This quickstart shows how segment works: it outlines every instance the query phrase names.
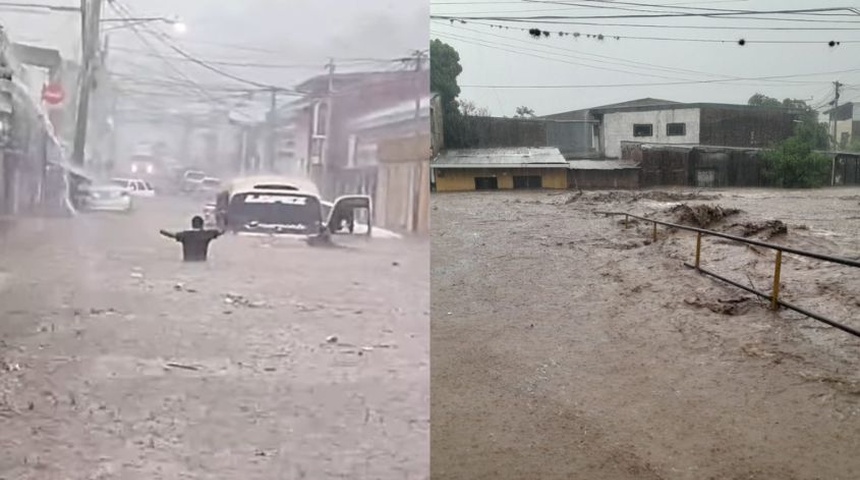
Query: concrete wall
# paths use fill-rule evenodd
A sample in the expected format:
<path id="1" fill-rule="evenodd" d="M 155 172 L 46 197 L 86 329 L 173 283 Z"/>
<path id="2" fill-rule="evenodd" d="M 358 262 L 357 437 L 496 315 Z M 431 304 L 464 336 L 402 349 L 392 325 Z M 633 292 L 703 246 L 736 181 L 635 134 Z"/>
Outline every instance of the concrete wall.
<path id="1" fill-rule="evenodd" d="M 762 162 L 756 151 L 729 150 L 719 151 L 706 151 L 694 148 L 689 157 L 690 166 L 688 182 L 690 186 L 705 187 L 756 187 L 763 186 L 762 169 Z M 709 182 L 713 177 L 713 183 Z"/>
<path id="2" fill-rule="evenodd" d="M 651 149 L 642 151 L 642 160 L 640 166 L 640 183 L 641 187 L 662 186 L 687 186 L 689 181 L 689 163 L 690 149 L 669 148 L 659 150 Z"/>
<path id="3" fill-rule="evenodd" d="M 770 109 L 752 108 L 703 108 L 701 112 L 700 138 L 699 143 L 703 145 L 738 147 L 747 147 L 764 148 L 769 147 L 794 135 L 796 127 L 795 120 L 798 116 L 786 111 Z"/>
<path id="4" fill-rule="evenodd" d="M 604 115 L 602 129 L 604 155 L 609 158 L 621 158 L 621 142 L 626 141 L 649 143 L 688 144 L 695 144 L 700 142 L 700 108 L 680 108 L 674 109 L 608 113 Z M 686 135 L 680 136 L 667 136 L 667 123 L 686 123 Z M 653 135 L 649 137 L 634 137 L 634 124 L 649 124 L 653 125 L 652 131 Z"/>
<path id="5" fill-rule="evenodd" d="M 523 169 L 519 168 L 503 169 L 499 168 L 481 169 L 435 169 L 436 192 L 475 191 L 475 177 L 497 177 L 499 190 L 508 190 L 514 187 L 513 176 L 527 176 L 540 175 L 542 179 L 542 188 L 547 189 L 568 189 L 567 167 L 561 168 L 527 168 Z"/>
<path id="6" fill-rule="evenodd" d="M 568 174 L 568 181 L 570 188 L 587 190 L 592 189 L 639 189 L 639 169 L 629 168 L 631 169 L 595 170 L 570 170 Z"/>
<path id="7" fill-rule="evenodd" d="M 558 147 L 561 153 L 567 157 L 574 157 L 595 152 L 597 149 L 595 148 L 593 127 L 596 123 L 585 121 L 546 121 L 547 146 Z"/>
<path id="8" fill-rule="evenodd" d="M 457 121 L 459 125 L 446 125 L 445 130 L 447 134 L 444 140 L 445 147 L 449 149 L 523 147 L 538 147 L 547 146 L 547 122 L 539 120 L 510 118 L 486 117 L 462 117 Z"/>

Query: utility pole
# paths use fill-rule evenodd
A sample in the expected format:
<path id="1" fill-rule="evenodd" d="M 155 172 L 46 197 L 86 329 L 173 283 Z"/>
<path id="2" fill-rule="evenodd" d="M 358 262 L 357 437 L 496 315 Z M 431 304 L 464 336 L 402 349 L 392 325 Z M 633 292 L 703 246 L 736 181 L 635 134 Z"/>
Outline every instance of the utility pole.
<path id="1" fill-rule="evenodd" d="M 82 41 L 82 73 L 80 81 L 73 152 L 73 163 L 84 166 L 85 158 L 85 148 L 87 133 L 90 97 L 93 81 L 93 72 L 96 64 L 95 60 L 99 43 L 102 0 L 90 0 L 89 6 L 85 1 L 82 1 L 82 20 L 85 24 L 82 31 L 85 35 Z"/>
<path id="2" fill-rule="evenodd" d="M 331 151 L 330 142 L 330 132 L 332 121 L 334 90 L 334 78 L 336 67 L 333 58 L 330 58 L 325 67 L 328 72 L 328 80 L 326 100 L 326 111 L 325 125 L 323 134 L 320 163 L 323 178 L 326 176 L 328 169 L 326 168 L 329 160 L 329 155 Z M 324 185 L 331 185 L 326 177 Z M 339 192 L 331 192 L 336 194 Z M 330 195 L 333 197 L 337 195 Z"/>
<path id="3" fill-rule="evenodd" d="M 269 136 L 268 141 L 268 168 L 270 172 L 274 171 L 275 163 L 276 165 L 277 145 L 277 129 L 278 125 L 277 118 L 277 100 L 278 88 L 273 87 L 270 92 L 270 109 L 268 117 Z"/>
<path id="4" fill-rule="evenodd" d="M 832 133 L 832 141 L 833 149 L 836 150 L 838 149 L 837 129 L 837 114 L 836 110 L 839 106 L 840 90 L 843 85 L 839 81 L 833 82 L 834 88 L 834 94 L 833 107 L 831 111 Z"/>
<path id="5" fill-rule="evenodd" d="M 843 85 L 838 81 L 834 81 L 834 92 L 833 109 L 831 110 L 832 132 L 832 137 L 833 151 L 836 152 L 839 148 L 839 143 L 837 139 L 837 119 L 838 121 L 837 112 L 838 104 L 840 96 L 840 89 Z M 831 167 L 831 186 L 835 185 L 836 161 L 836 156 L 834 152 Z"/>
<path id="6" fill-rule="evenodd" d="M 417 94 L 415 102 L 415 112 L 416 128 L 415 135 L 419 136 L 423 133 L 425 129 L 419 127 L 420 123 L 421 104 L 422 92 L 420 88 L 421 83 L 419 78 L 425 56 L 424 52 L 417 50 L 413 53 L 415 60 L 415 73 L 416 71 L 415 81 Z"/>

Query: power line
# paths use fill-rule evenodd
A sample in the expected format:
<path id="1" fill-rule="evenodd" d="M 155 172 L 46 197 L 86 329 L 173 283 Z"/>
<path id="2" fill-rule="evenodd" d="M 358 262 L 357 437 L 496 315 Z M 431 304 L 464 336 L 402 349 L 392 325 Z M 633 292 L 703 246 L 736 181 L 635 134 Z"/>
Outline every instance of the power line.
<path id="1" fill-rule="evenodd" d="M 290 89 L 288 89 L 250 80 L 244 78 L 230 73 L 213 66 L 189 54 L 180 48 L 175 46 L 170 40 L 165 38 L 166 36 L 163 32 L 149 28 L 148 24 L 142 27 L 151 32 L 161 43 L 188 60 L 212 72 L 235 81 L 260 88 L 275 89 L 285 92 L 290 92 Z M 128 18 L 134 15 L 127 6 L 122 5 L 118 0 L 114 0 L 111 4 L 116 9 L 118 8 L 122 10 L 121 14 Z M 137 33 L 137 27 L 133 25 L 128 26 Z"/>
<path id="2" fill-rule="evenodd" d="M 860 43 L 860 40 L 837 41 L 832 39 L 819 41 L 797 40 L 750 40 L 743 38 L 730 40 L 726 39 L 687 38 L 675 37 L 632 36 L 605 34 L 595 34 L 566 31 L 552 31 L 535 28 L 526 28 L 490 23 L 476 22 L 452 18 L 437 18 L 430 16 L 434 20 L 446 20 L 450 23 L 473 24 L 494 28 L 526 32 L 533 37 L 538 38 L 549 37 L 553 35 L 562 37 L 569 36 L 578 39 L 583 37 L 600 41 L 609 40 L 635 40 L 704 43 L 727 44 L 736 44 L 743 46 L 753 43 L 758 44 L 817 44 L 832 47 L 838 46 L 844 43 Z"/>
<path id="3" fill-rule="evenodd" d="M 162 56 L 161 59 L 164 63 L 167 66 L 188 83 L 187 87 L 191 90 L 197 92 L 214 104 L 220 104 L 220 101 L 212 96 L 207 90 L 198 83 L 192 79 L 184 72 L 171 63 L 170 61 Z M 135 35 L 146 47 L 157 55 L 160 55 L 158 51 L 140 32 L 137 26 L 131 24 L 129 27 Z M 127 18 L 131 16 L 128 12 L 117 0 L 114 0 L 108 3 L 114 10 L 118 14 Z"/>
<path id="4" fill-rule="evenodd" d="M 606 67 L 596 66 L 566 60 L 558 58 L 536 55 L 522 47 L 508 44 L 486 43 L 476 40 L 451 34 L 438 34 L 436 35 L 446 38 L 457 40 L 476 45 L 531 57 L 555 61 L 562 63 L 596 69 L 627 74 L 666 79 L 674 79 L 675 77 L 624 70 Z M 522 51 L 503 48 L 499 45 L 522 49 L 527 51 Z M 563 56 L 569 58 L 576 58 L 550 52 L 539 52 L 554 55 Z"/>
<path id="5" fill-rule="evenodd" d="M 512 89 L 567 89 L 590 88 L 641 87 L 704 84 L 717 84 L 727 82 L 734 82 L 731 80 L 702 80 L 700 81 L 684 81 L 652 83 L 599 84 L 583 85 L 585 84 L 573 85 L 460 85 L 460 87 L 467 88 Z M 829 75 L 834 75 L 860 72 L 860 68 L 846 70 L 825 72 L 755 77 L 748 77 L 741 79 L 744 81 L 754 81 L 793 78 L 809 77 Z"/>
<path id="6" fill-rule="evenodd" d="M 586 22 L 571 20 L 573 21 L 545 21 L 539 22 L 544 24 L 565 25 L 575 25 L 609 27 L 639 28 L 658 29 L 674 29 L 697 30 L 728 30 L 751 31 L 857 31 L 857 27 L 775 27 L 753 26 L 744 27 L 738 26 L 691 25 L 649 24 L 633 23 Z M 438 15 L 430 15 L 431 19 L 437 19 Z M 504 26 L 504 28 L 509 28 L 509 26 Z"/>
<path id="7" fill-rule="evenodd" d="M 705 84 L 709 83 L 718 84 L 725 83 L 740 86 L 779 86 L 770 84 L 762 84 L 736 83 L 752 80 L 758 80 L 772 82 L 778 81 L 766 77 L 749 79 L 751 78 L 735 77 L 727 79 L 695 80 L 690 80 L 671 82 L 638 83 L 599 85 L 592 85 L 570 86 L 573 88 L 586 88 L 593 87 L 597 88 L 610 87 L 660 86 L 698 84 Z M 578 65 L 577 63 L 550 57 L 545 57 L 528 53 L 498 48 L 500 50 L 506 51 L 536 58 L 551 60 L 563 63 Z M 520 88 L 517 86 L 496 86 L 474 85 L 459 85 L 463 87 L 486 88 L 502 88 L 511 89 Z M 816 85 L 821 82 L 808 81 L 810 82 L 793 82 L 793 85 Z M 564 88 L 561 86 L 550 86 L 544 87 L 538 86 L 535 88 Z M 493 45 L 481 44 L 477 45 L 493 48 Z M 626 73 L 645 75 L 637 72 L 623 72 Z M 661 78 L 675 78 L 673 77 L 658 77 Z"/>
<path id="8" fill-rule="evenodd" d="M 680 16 L 685 16 L 685 10 L 694 10 L 702 12 L 701 16 L 712 18 L 716 16 L 715 14 L 726 15 L 734 17 L 735 14 L 754 15 L 765 13 L 761 11 L 687 6 L 631 2 L 616 0 L 587 0 L 589 3 L 575 3 L 556 0 L 522 0 L 526 3 L 543 4 L 591 8 L 652 13 L 673 14 Z M 852 7 L 835 8 L 839 11 L 846 11 L 851 13 L 840 13 L 830 14 L 814 11 L 793 12 L 789 14 L 816 16 L 857 16 L 858 12 Z M 776 20 L 772 18 L 765 18 L 747 17 L 747 19 L 766 20 Z M 650 10 L 653 8 L 658 8 L 664 10 Z M 780 11 L 776 14 L 785 14 Z M 679 6 L 682 11 L 678 11 Z"/>
<path id="9" fill-rule="evenodd" d="M 631 19 L 676 18 L 687 18 L 702 17 L 707 18 L 726 17 L 736 20 L 759 20 L 797 22 L 832 23 L 839 23 L 858 24 L 860 21 L 842 20 L 826 20 L 810 19 L 762 18 L 752 17 L 748 15 L 775 15 L 821 13 L 830 12 L 851 12 L 852 16 L 860 15 L 860 11 L 847 7 L 831 7 L 825 8 L 779 10 L 736 12 L 725 12 L 703 13 L 681 12 L 657 14 L 653 15 L 589 15 L 585 16 L 579 15 L 575 16 L 563 15 L 543 15 L 516 17 L 484 16 L 459 17 L 466 20 L 480 20 L 540 23 L 538 22 L 571 19 L 577 20 L 588 19 L 598 20 Z"/>
<path id="10" fill-rule="evenodd" d="M 591 60 L 600 63 L 614 64 L 636 68 L 646 68 L 684 74 L 691 73 L 699 75 L 704 75 L 712 77 L 720 77 L 730 79 L 737 79 L 738 77 L 694 70 L 680 68 L 664 67 L 648 63 L 632 61 L 609 56 L 582 52 L 552 45 L 542 45 L 542 46 L 556 50 L 573 53 L 580 55 L 595 57 L 602 59 L 613 60 L 617 60 L 618 62 Z M 445 24 L 439 24 L 458 30 L 463 30 L 480 34 L 527 44 L 534 46 L 535 42 L 526 40 L 511 38 L 505 36 L 473 29 L 456 24 L 451 25 Z M 534 51 L 541 53 L 560 55 L 553 52 L 548 52 L 544 50 L 532 49 Z M 521 48 L 527 51 L 526 47 L 515 46 Z M 507 44 L 499 44 L 501 45 L 514 46 Z M 573 55 L 569 58 L 576 58 Z M 626 63 L 632 65 L 624 65 Z"/>

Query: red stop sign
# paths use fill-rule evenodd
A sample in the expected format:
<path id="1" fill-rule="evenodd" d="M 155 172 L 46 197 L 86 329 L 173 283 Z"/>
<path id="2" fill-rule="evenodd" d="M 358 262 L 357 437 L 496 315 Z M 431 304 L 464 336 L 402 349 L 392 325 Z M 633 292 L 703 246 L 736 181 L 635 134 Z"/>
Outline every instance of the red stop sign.
<path id="1" fill-rule="evenodd" d="M 57 83 L 52 83 L 50 84 L 46 84 L 43 88 L 42 94 L 42 98 L 44 102 L 50 105 L 57 105 L 63 102 L 65 98 L 65 92 L 61 84 Z"/>

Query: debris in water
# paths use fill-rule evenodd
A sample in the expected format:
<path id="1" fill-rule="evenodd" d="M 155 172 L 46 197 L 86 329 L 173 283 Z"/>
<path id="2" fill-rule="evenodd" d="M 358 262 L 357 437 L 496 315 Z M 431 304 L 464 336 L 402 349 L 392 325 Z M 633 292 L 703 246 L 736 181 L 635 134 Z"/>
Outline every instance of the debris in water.
<path id="1" fill-rule="evenodd" d="M 166 365 L 167 367 L 176 368 L 195 371 L 199 370 L 199 368 L 195 366 L 191 365 L 187 365 L 176 363 L 167 363 Z"/>
<path id="2" fill-rule="evenodd" d="M 746 313 L 754 304 L 751 297 L 744 296 L 725 300 L 719 299 L 715 302 L 704 301 L 698 298 L 690 299 L 685 299 L 685 303 L 700 308 L 706 308 L 715 313 L 733 316 L 742 315 Z"/>
<path id="3" fill-rule="evenodd" d="M 768 220 L 770 221 L 758 222 L 751 222 L 732 225 L 732 227 L 737 227 L 741 228 L 741 236 L 748 237 L 759 235 L 766 240 L 776 236 L 788 234 L 788 228 L 786 224 L 779 220 Z"/>
<path id="4" fill-rule="evenodd" d="M 131 278 L 139 279 L 143 279 L 144 277 L 144 275 L 142 273 L 138 272 L 132 272 L 130 275 Z"/>
<path id="5" fill-rule="evenodd" d="M 333 335 L 326 337 L 326 343 L 332 344 L 338 342 L 338 337 L 334 335 Z"/>
<path id="6" fill-rule="evenodd" d="M 174 290 L 177 291 L 184 291 L 190 293 L 195 293 L 198 291 L 195 289 L 184 286 L 186 285 L 180 282 L 179 282 L 174 285 Z"/>
<path id="7" fill-rule="evenodd" d="M 699 228 L 707 228 L 716 223 L 728 217 L 738 214 L 742 210 L 731 208 L 724 208 L 718 205 L 705 204 L 692 206 L 684 203 L 671 208 L 669 211 L 675 215 L 675 223 L 687 225 Z"/>
<path id="8" fill-rule="evenodd" d="M 252 301 L 241 295 L 230 293 L 224 295 L 224 303 L 230 305 L 241 306 L 251 308 L 264 308 L 268 305 L 262 301 Z"/>

